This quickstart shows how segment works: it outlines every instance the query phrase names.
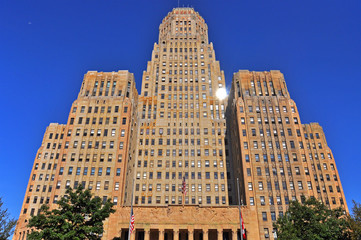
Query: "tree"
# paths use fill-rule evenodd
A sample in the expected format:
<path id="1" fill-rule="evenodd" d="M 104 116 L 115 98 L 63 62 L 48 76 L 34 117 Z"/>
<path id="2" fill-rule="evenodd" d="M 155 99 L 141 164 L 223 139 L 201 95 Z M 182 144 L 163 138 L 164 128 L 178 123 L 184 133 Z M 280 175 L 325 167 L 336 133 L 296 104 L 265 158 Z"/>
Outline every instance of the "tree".
<path id="1" fill-rule="evenodd" d="M 14 228 L 17 222 L 18 221 L 14 219 L 10 219 L 9 216 L 8 210 L 7 208 L 3 208 L 3 202 L 1 196 L 0 199 L 0 240 L 5 240 L 13 234 Z"/>
<path id="2" fill-rule="evenodd" d="M 353 199 L 353 206 L 352 210 L 353 214 L 348 216 L 347 220 L 349 225 L 351 238 L 353 240 L 361 240 L 361 204 L 356 202 Z"/>
<path id="3" fill-rule="evenodd" d="M 37 216 L 33 216 L 29 221 L 28 227 L 33 228 L 35 231 L 28 235 L 30 240 L 40 239 L 55 240 L 81 240 L 85 239 L 96 240 L 100 240 L 103 232 L 103 221 L 109 217 L 111 213 L 114 213 L 113 205 L 109 198 L 104 204 L 99 197 L 93 197 L 90 191 L 88 190 L 83 191 L 82 185 L 79 185 L 75 192 L 70 188 L 66 190 L 66 195 L 64 196 L 57 202 L 58 208 L 50 211 L 48 205 L 43 205 L 40 212 Z"/>
<path id="4" fill-rule="evenodd" d="M 344 240 L 349 239 L 346 217 L 342 208 L 332 209 L 332 210 L 321 202 L 313 198 L 306 199 L 302 195 L 303 203 L 296 201 L 291 202 L 288 210 L 284 216 L 278 218 L 274 225 L 277 231 L 278 239 L 281 240 L 287 239 L 307 240 L 311 239 L 314 240 Z"/>

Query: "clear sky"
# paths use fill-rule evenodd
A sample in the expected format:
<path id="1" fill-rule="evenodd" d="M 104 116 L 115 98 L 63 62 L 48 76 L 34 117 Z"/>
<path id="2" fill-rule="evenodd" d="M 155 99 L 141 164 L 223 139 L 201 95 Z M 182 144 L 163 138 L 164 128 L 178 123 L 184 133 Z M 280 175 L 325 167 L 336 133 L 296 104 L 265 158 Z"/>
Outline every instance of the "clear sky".
<path id="1" fill-rule="evenodd" d="M 45 129 L 50 122 L 66 123 L 72 101 L 76 99 L 84 75 L 88 70 L 107 71 L 128 70 L 134 73 L 139 91 L 142 73 L 150 59 L 153 45 L 158 39 L 158 28 L 162 18 L 178 4 L 178 0 L 50 0 L 1 0 L 0 5 L 0 104 L 1 110 L 0 127 L 0 194 L 13 216 L 18 218 L 36 152 L 41 144 Z M 277 69 L 284 73 L 288 88 L 299 109 L 302 123 L 318 122 L 323 126 L 328 143 L 334 154 L 349 208 L 353 199 L 361 203 L 361 149 L 360 145 L 361 135 L 361 2 L 357 0 L 250 0 L 179 0 L 181 6 L 193 6 L 205 19 L 209 28 L 209 38 L 214 44 L 216 55 L 225 73 L 228 88 L 234 72 L 243 69 L 262 71 Z"/>

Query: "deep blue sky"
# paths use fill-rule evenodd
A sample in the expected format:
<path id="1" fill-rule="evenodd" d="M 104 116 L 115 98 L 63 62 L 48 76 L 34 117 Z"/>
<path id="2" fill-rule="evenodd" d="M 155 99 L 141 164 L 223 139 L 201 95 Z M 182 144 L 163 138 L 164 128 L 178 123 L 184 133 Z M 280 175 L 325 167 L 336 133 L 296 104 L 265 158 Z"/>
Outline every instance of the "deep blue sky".
<path id="1" fill-rule="evenodd" d="M 0 194 L 13 216 L 18 217 L 36 152 L 41 143 L 46 126 L 51 122 L 66 123 L 71 104 L 76 98 L 81 85 L 83 75 L 89 70 L 106 71 L 128 70 L 134 73 L 139 91 L 142 72 L 150 58 L 153 45 L 158 39 L 158 27 L 163 17 L 177 5 L 177 0 L 96 0 L 77 1 L 71 0 L 34 0 L 30 1 L 14 0 L 1 0 L 0 5 L 0 104 L 1 110 L 0 159 L 1 163 Z M 361 125 L 361 2 L 356 0 L 294 0 L 290 1 L 280 0 L 180 0 L 180 5 L 192 5 L 205 19 L 209 28 L 209 38 L 214 44 L 216 56 L 225 72 L 226 80 L 229 87 L 233 72 L 243 69 L 263 71 L 277 69 L 284 73 L 291 96 L 297 103 L 302 123 L 318 122 L 323 126 L 329 145 L 333 151 L 349 207 L 353 199 L 361 203 L 361 159 L 360 155 Z"/>

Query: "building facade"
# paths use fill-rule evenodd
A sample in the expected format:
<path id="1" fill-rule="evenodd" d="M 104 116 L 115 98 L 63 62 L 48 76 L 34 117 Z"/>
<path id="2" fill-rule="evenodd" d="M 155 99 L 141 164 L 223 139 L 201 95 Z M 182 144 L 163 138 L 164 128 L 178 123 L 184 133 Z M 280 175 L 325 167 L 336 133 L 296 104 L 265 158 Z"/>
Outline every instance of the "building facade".
<path id="1" fill-rule="evenodd" d="M 234 74 L 233 80 L 230 92 L 227 113 L 227 122 L 229 135 L 232 140 L 232 149 L 232 161 L 235 177 L 241 179 L 242 193 L 242 199 L 249 206 L 256 206 L 259 225 L 260 234 L 264 236 L 273 236 L 272 222 L 284 214 L 291 200 L 302 200 L 300 196 L 315 197 L 332 208 L 343 206 L 348 212 L 343 191 L 332 153 L 328 146 L 321 126 L 317 123 L 301 124 L 300 117 L 295 102 L 291 99 L 282 73 L 278 71 L 262 72 L 251 72 L 243 70 Z"/>
<path id="2" fill-rule="evenodd" d="M 208 28 L 203 18 L 193 8 L 175 8 L 160 23 L 158 43 L 154 44 L 151 58 L 143 75 L 141 93 L 138 97 L 133 75 L 127 71 L 109 72 L 88 72 L 85 76 L 77 99 L 72 105 L 67 124 L 50 124 L 45 133 L 42 144 L 37 153 L 29 181 L 17 227 L 13 239 L 25 239 L 30 230 L 26 226 L 29 218 L 38 213 L 41 204 L 49 204 L 52 209 L 68 187 L 76 188 L 80 183 L 104 200 L 111 198 L 116 210 L 105 223 L 104 239 L 127 238 L 130 204 L 133 199 L 136 218 L 135 234 L 130 235 L 132 239 L 146 240 L 153 239 L 168 240 L 219 239 L 236 240 L 239 235 L 240 222 L 237 204 L 240 199 L 248 239 L 275 239 L 276 235 L 271 223 L 279 216 L 285 213 L 291 200 L 301 200 L 301 196 L 315 197 L 332 207 L 343 206 L 347 212 L 346 202 L 332 153 L 328 146 L 321 126 L 316 123 L 302 124 L 295 102 L 291 99 L 283 76 L 279 71 L 261 72 L 240 71 L 234 74 L 231 89 L 227 100 L 220 94 L 225 88 L 225 77 L 215 56 L 213 45 L 208 40 Z M 239 186 L 241 199 L 237 197 L 237 186 Z"/>

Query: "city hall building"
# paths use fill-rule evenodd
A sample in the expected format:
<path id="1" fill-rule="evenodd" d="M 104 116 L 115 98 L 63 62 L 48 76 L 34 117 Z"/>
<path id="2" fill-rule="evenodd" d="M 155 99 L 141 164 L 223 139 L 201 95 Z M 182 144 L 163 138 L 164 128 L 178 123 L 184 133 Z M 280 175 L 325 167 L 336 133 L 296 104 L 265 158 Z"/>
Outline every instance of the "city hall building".
<path id="1" fill-rule="evenodd" d="M 106 72 L 89 71 L 85 74 L 77 99 L 72 103 L 67 124 L 51 123 L 46 129 L 43 140 L 35 158 L 18 223 L 13 239 L 20 240 L 25 239 L 30 230 L 27 226 L 30 217 L 37 214 L 42 204 L 49 204 L 51 208 L 57 208 L 56 204 L 68 187 L 77 188 L 80 184 L 105 201 L 111 197 L 116 212 L 105 221 L 103 239 L 128 238 L 128 232 L 131 202 L 133 202 L 135 218 L 135 231 L 131 236 L 131 240 L 235 240 L 239 239 L 240 221 L 238 203 L 242 202 L 241 210 L 248 239 L 276 239 L 277 235 L 271 224 L 287 211 L 290 201 L 300 199 L 302 195 L 319 199 L 331 208 L 342 206 L 347 211 L 346 201 L 333 155 L 327 144 L 323 129 L 318 123 L 302 124 L 298 110 L 288 91 L 283 74 L 279 70 L 258 72 L 241 70 L 234 74 L 229 94 L 225 94 L 225 78 L 208 37 L 208 28 L 203 18 L 192 8 L 174 8 L 163 20 L 159 28 L 159 40 L 155 44 L 141 82 L 141 95 L 136 90 L 134 75 L 128 71 Z M 182 191 L 184 183 L 187 191 Z M 239 186 L 240 200 L 237 190 Z"/>

